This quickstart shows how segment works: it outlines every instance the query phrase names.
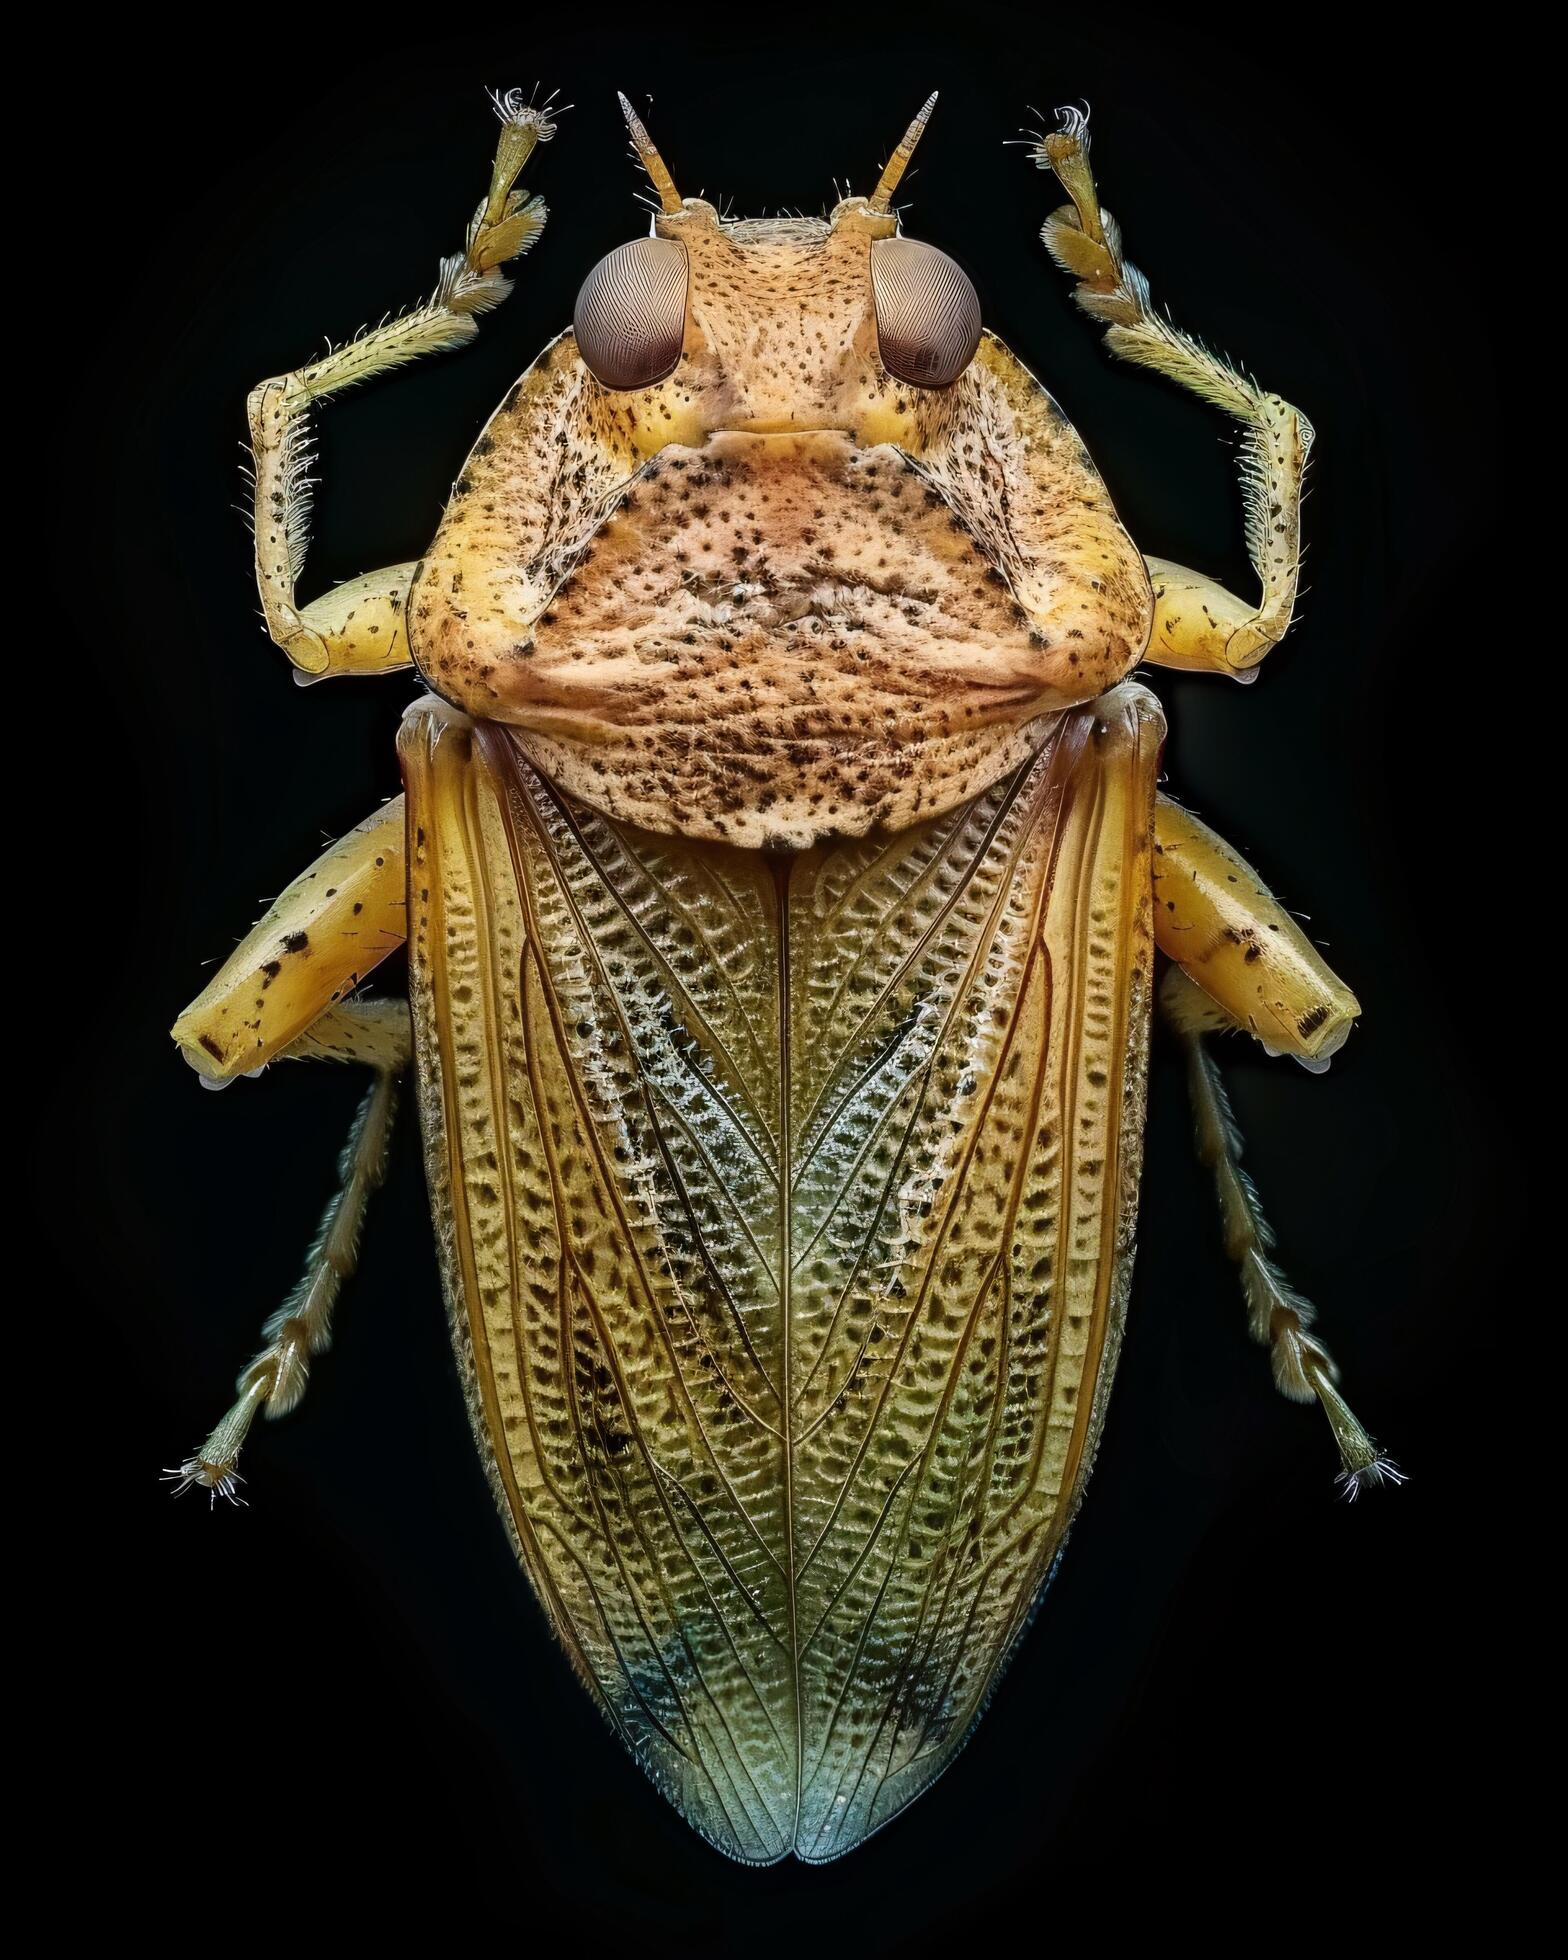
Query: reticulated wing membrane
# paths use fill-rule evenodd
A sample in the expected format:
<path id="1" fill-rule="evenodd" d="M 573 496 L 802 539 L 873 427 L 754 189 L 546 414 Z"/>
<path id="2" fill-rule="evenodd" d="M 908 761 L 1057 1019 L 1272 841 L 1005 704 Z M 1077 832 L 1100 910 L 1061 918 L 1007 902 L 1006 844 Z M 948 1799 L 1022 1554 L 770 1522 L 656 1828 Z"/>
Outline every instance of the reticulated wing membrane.
<path id="1" fill-rule="evenodd" d="M 1130 1257 L 1148 1006 L 1150 817 L 1160 725 L 1149 696 L 1129 687 L 1061 723 L 1033 763 L 965 808 L 911 831 L 775 857 L 636 832 L 563 797 L 521 761 L 506 734 L 427 707 L 410 716 L 403 743 L 412 835 L 412 965 L 430 1179 L 455 1330 L 478 1434 L 521 1557 L 569 1652 L 639 1761 L 698 1828 L 734 1857 L 831 1859 L 886 1821 L 937 1774 L 964 1739 L 1050 1568 L 1088 1471 L 1121 1325 Z"/>

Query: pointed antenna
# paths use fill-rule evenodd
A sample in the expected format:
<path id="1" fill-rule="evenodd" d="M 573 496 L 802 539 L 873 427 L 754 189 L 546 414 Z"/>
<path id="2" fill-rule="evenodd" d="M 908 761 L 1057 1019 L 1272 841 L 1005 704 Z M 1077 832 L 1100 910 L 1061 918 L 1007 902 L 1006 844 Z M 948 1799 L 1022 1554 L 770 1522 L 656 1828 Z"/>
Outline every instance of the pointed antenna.
<path id="1" fill-rule="evenodd" d="M 683 202 L 659 153 L 625 94 L 618 91 L 618 99 L 629 130 L 632 144 L 660 200 L 662 211 L 666 214 L 680 213 Z"/>
<path id="2" fill-rule="evenodd" d="M 905 172 L 938 100 L 938 92 L 933 92 L 910 124 L 899 144 L 888 161 L 869 201 L 868 209 L 875 214 L 887 213 L 891 207 L 891 198 Z"/>

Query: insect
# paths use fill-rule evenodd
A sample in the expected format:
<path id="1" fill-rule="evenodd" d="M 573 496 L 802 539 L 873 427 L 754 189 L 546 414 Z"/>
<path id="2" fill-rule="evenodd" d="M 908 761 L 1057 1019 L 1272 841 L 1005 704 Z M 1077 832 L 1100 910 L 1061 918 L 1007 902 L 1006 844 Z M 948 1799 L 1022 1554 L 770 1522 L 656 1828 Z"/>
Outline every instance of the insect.
<path id="1" fill-rule="evenodd" d="M 845 196 L 826 218 L 735 221 L 679 192 L 637 114 L 621 106 L 659 205 L 650 229 L 589 272 L 573 322 L 522 376 L 478 437 L 427 552 L 302 604 L 311 405 L 360 379 L 472 337 L 547 216 L 516 182 L 552 119 L 514 92 L 496 99 L 502 128 L 490 188 L 428 302 L 251 393 L 256 569 L 268 630 L 304 679 L 407 673 L 424 682 L 398 737 L 404 789 L 291 884 L 172 1030 L 183 1054 L 215 1086 L 289 1055 L 360 1063 L 373 1074 L 318 1241 L 222 1421 L 173 1477 L 232 1499 L 252 1418 L 293 1409 L 321 1352 L 386 1150 L 398 1080 L 412 1061 L 452 1335 L 479 1448 L 518 1557 L 570 1659 L 634 1758 L 697 1830 L 734 1859 L 827 1861 L 855 1847 L 925 1789 L 964 1743 L 1053 1569 L 1091 1470 L 1123 1331 L 1131 1270 L 1149 1031 L 1155 996 L 1188 1055 L 1200 1151 L 1213 1170 L 1251 1325 L 1285 1394 L 1323 1407 L 1349 1492 L 1399 1475 L 1346 1406 L 1308 1305 L 1281 1276 L 1205 1036 L 1231 1028 L 1319 1070 L 1347 1037 L 1359 1005 L 1239 855 L 1155 787 L 1165 723 L 1154 695 L 1126 677 L 1142 662 L 1250 680 L 1293 616 L 1309 423 L 1157 313 L 1095 191 L 1085 114 L 1064 111 L 1034 153 L 1067 194 L 1042 236 L 1115 351 L 1198 393 L 1237 421 L 1256 604 L 1134 547 L 1085 448 L 1044 388 L 983 325 L 974 286 L 944 250 L 904 235 L 892 199 L 936 100 L 916 116 L 869 197 Z M 410 1001 L 362 998 L 365 976 L 406 942 Z"/>

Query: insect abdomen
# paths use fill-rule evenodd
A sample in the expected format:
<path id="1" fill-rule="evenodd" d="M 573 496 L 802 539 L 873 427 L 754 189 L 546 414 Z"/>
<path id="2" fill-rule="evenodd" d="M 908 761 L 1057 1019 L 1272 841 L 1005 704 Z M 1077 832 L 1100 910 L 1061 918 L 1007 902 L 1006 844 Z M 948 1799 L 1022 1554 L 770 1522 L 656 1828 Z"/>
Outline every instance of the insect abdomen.
<path id="1" fill-rule="evenodd" d="M 1050 1568 L 1089 1470 L 1125 1308 L 1138 1163 L 1150 968 L 1148 839 L 1161 720 L 1150 695 L 1125 686 L 1059 722 L 1034 761 L 968 805 L 918 829 L 777 856 L 633 831 L 564 798 L 522 762 L 508 733 L 421 703 L 402 736 L 411 826 L 411 956 L 430 1179 L 458 1350 L 481 1446 L 524 1564 L 564 1644 L 636 1757 L 698 1829 L 736 1858 L 827 1860 L 853 1847 L 928 1784 L 962 1744 Z"/>

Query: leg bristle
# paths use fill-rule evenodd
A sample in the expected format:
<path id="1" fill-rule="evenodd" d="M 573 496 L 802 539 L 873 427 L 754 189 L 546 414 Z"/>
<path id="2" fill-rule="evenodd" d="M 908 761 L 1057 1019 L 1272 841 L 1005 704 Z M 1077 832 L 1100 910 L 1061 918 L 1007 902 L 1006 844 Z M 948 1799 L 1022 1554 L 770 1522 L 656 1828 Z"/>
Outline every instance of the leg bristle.
<path id="1" fill-rule="evenodd" d="M 220 1495 L 235 1507 L 246 1507 L 247 1501 L 238 1495 L 238 1487 L 245 1481 L 233 1467 L 209 1462 L 199 1456 L 185 1460 L 177 1469 L 164 1469 L 162 1477 L 175 1483 L 174 1496 L 179 1497 L 193 1487 L 207 1489 L 211 1509 Z"/>
<path id="2" fill-rule="evenodd" d="M 1363 1488 L 1372 1489 L 1383 1486 L 1396 1487 L 1406 1484 L 1410 1479 L 1391 1458 L 1380 1453 L 1375 1455 L 1370 1463 L 1353 1469 L 1348 1466 L 1334 1479 L 1346 1501 L 1354 1503 Z"/>

